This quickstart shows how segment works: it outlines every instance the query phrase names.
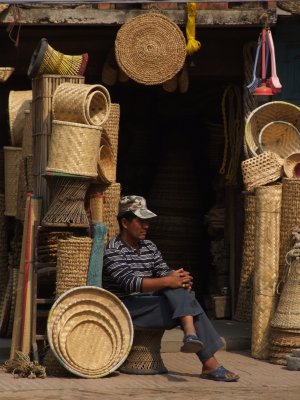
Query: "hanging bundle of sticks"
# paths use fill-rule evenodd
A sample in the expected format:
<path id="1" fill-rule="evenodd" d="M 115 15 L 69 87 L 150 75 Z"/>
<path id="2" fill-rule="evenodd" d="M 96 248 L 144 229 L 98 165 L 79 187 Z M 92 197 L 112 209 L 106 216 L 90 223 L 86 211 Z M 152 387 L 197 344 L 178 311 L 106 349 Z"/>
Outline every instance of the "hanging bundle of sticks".
<path id="1" fill-rule="evenodd" d="M 84 206 L 84 201 L 87 189 L 90 183 L 89 180 L 67 178 L 65 177 L 53 177 L 52 200 L 48 211 L 41 222 L 43 226 L 67 226 L 88 227 L 89 225 L 89 221 Z"/>

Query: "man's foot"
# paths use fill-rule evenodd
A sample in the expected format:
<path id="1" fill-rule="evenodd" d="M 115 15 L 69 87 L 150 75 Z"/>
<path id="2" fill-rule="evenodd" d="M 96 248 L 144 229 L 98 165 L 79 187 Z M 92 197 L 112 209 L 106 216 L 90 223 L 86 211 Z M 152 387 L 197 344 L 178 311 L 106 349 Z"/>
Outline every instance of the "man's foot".
<path id="1" fill-rule="evenodd" d="M 181 352 L 188 353 L 196 353 L 202 349 L 203 348 L 203 344 L 196 335 L 185 335 L 183 341 L 183 345 L 180 350 Z"/>
<path id="2" fill-rule="evenodd" d="M 203 379 L 207 379 L 216 381 L 231 382 L 237 381 L 240 377 L 236 374 L 228 370 L 222 366 L 220 366 L 212 371 L 206 372 L 204 370 L 200 376 Z"/>

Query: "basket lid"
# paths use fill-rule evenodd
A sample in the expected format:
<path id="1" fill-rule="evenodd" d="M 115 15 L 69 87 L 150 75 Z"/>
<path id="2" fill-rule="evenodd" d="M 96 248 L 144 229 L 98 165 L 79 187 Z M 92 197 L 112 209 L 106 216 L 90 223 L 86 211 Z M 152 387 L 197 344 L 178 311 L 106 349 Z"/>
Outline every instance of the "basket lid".
<path id="1" fill-rule="evenodd" d="M 136 17 L 125 23 L 118 31 L 115 43 L 115 53 L 117 62 L 120 68 L 131 78 L 135 81 L 147 85 L 154 85 L 164 83 L 176 75 L 183 67 L 186 56 L 186 42 L 183 34 L 179 27 L 172 21 L 164 15 L 156 13 L 147 13 Z"/>

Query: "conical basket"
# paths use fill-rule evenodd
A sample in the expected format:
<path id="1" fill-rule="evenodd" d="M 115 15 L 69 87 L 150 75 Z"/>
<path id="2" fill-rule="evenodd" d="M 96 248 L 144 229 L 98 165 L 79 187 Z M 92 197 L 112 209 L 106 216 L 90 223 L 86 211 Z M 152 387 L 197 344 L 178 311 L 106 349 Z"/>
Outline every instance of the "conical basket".
<path id="1" fill-rule="evenodd" d="M 259 139 L 259 135 L 264 126 L 274 121 L 283 121 L 288 122 L 292 124 L 300 131 L 300 108 L 295 105 L 291 103 L 280 101 L 273 101 L 256 108 L 248 117 L 246 121 L 245 128 L 245 139 L 249 152 L 251 156 L 255 156 L 259 154 L 260 150 Z"/>

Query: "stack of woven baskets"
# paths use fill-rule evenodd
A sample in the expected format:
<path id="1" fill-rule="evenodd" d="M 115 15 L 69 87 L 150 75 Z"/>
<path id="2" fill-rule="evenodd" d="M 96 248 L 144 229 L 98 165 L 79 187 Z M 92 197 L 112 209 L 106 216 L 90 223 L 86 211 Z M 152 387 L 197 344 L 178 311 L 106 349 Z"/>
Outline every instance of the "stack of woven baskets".
<path id="1" fill-rule="evenodd" d="M 246 160 L 242 162 L 242 170 L 245 187 L 249 192 L 255 188 L 276 181 L 283 175 L 282 166 L 286 177 L 299 177 L 300 161 L 300 108 L 290 103 L 278 101 L 274 101 L 263 105 L 257 108 L 251 113 L 247 119 L 245 127 Z"/>

